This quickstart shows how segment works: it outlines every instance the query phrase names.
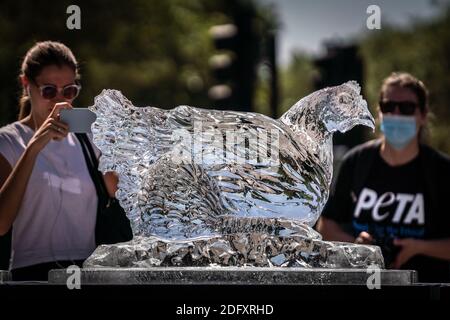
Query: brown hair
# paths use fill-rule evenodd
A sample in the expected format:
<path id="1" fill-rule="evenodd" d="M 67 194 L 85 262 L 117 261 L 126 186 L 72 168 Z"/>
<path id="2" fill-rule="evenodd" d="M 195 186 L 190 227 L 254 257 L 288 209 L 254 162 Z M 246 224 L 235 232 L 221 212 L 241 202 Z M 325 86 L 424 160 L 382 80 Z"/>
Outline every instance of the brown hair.
<path id="1" fill-rule="evenodd" d="M 405 72 L 392 72 L 388 77 L 383 80 L 380 92 L 379 100 L 382 101 L 387 87 L 392 86 L 397 86 L 402 88 L 406 88 L 412 91 L 416 96 L 418 100 L 420 110 L 423 114 L 428 108 L 428 91 L 423 82 L 418 79 L 410 74 Z"/>
<path id="2" fill-rule="evenodd" d="M 77 78 L 79 78 L 77 61 L 71 50 L 65 45 L 59 42 L 51 41 L 46 41 L 42 42 L 37 42 L 33 47 L 28 50 L 23 59 L 20 76 L 25 76 L 30 81 L 35 81 L 36 78 L 46 66 L 56 65 L 60 67 L 67 66 L 71 68 L 75 73 Z M 31 113 L 31 106 L 30 99 L 25 88 L 23 88 L 19 103 L 19 121 Z"/>

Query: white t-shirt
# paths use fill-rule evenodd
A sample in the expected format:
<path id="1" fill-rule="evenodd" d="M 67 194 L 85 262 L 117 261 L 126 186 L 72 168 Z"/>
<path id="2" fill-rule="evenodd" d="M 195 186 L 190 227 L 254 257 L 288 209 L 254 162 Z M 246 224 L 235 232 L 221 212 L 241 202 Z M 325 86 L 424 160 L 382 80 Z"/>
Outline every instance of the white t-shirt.
<path id="1" fill-rule="evenodd" d="M 73 133 L 69 133 L 68 137 L 60 141 L 51 140 L 40 152 L 37 157 L 18 213 L 13 225 L 11 269 L 58 260 L 79 260 L 87 258 L 95 249 L 95 229 L 97 206 L 98 201 L 95 188 L 88 171 L 79 141 Z M 23 153 L 34 132 L 31 128 L 17 121 L 4 127 L 0 128 L 0 152 L 13 168 Z"/>

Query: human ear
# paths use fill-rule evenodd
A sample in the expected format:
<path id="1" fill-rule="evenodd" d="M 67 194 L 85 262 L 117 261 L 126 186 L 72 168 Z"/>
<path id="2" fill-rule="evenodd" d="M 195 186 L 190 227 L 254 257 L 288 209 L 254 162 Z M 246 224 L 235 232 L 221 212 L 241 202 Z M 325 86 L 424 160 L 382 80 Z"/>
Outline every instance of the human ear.
<path id="1" fill-rule="evenodd" d="M 28 78 L 24 75 L 20 75 L 20 81 L 23 87 L 26 88 L 28 85 L 29 87 L 29 82 Z"/>
<path id="2" fill-rule="evenodd" d="M 428 116 L 428 107 L 425 107 L 423 111 L 420 111 L 420 115 L 419 117 L 420 123 L 423 127 L 426 124 Z"/>

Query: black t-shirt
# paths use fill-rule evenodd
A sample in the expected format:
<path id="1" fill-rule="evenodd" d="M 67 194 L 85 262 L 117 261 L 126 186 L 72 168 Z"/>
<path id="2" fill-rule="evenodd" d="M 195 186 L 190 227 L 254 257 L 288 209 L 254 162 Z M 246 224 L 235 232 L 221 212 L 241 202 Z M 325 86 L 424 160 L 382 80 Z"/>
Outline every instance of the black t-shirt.
<path id="1" fill-rule="evenodd" d="M 372 150 L 372 157 L 367 165 L 363 164 L 362 168 L 367 171 L 359 190 L 355 189 L 356 174 L 355 170 L 358 153 L 352 152 L 345 158 L 327 204 L 322 215 L 343 225 L 344 229 L 356 237 L 363 231 L 369 232 L 375 238 L 375 243 L 381 247 L 387 268 L 393 261 L 399 249 L 393 245 L 393 238 L 399 238 L 436 239 L 450 236 L 450 213 L 446 204 L 450 200 L 440 196 L 432 198 L 431 194 L 446 187 L 443 183 L 444 179 L 436 179 L 432 182 L 436 190 L 430 190 L 425 180 L 423 165 L 435 165 L 431 163 L 422 164 L 423 159 L 429 159 L 422 154 L 431 150 L 422 148 L 418 156 L 404 165 L 392 167 L 385 162 L 380 155 L 378 145 L 377 150 Z M 450 282 L 449 262 L 424 256 L 414 256 L 401 269 L 408 269 L 417 270 L 420 282 Z M 450 162 L 437 165 L 449 168 L 441 176 L 446 176 L 450 169 Z M 434 199 L 439 199 L 437 204 L 433 203 Z"/>

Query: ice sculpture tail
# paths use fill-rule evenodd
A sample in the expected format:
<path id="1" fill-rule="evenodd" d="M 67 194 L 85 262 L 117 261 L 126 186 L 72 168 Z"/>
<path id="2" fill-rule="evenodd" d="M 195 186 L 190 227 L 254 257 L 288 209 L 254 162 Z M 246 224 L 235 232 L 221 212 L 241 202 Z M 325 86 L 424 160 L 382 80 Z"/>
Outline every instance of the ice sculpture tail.
<path id="1" fill-rule="evenodd" d="M 104 90 L 95 99 L 95 104 L 88 108 L 97 115 L 97 120 L 92 124 L 93 141 L 102 153 L 99 164 L 99 168 L 102 172 L 111 171 L 117 172 L 120 178 L 116 196 L 127 213 L 137 211 L 139 195 L 146 175 L 147 165 L 153 161 L 154 149 L 158 147 L 151 139 L 154 135 L 148 134 L 159 117 L 146 117 L 146 111 L 135 106 L 118 91 L 114 90 Z M 133 229 L 135 231 L 139 220 L 131 218 Z M 159 114 L 159 109 L 154 109 L 155 114 Z M 160 117 L 164 117 L 163 112 Z"/>

